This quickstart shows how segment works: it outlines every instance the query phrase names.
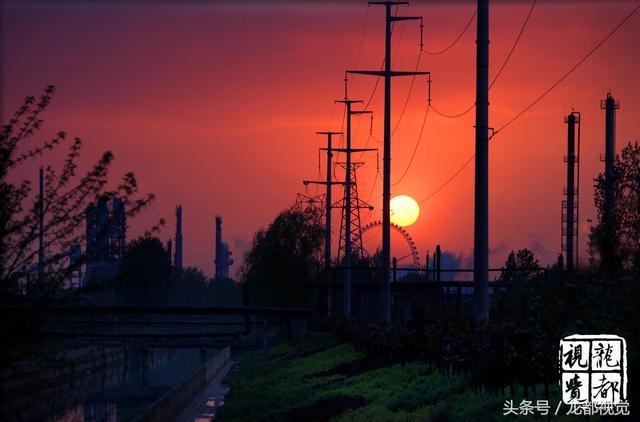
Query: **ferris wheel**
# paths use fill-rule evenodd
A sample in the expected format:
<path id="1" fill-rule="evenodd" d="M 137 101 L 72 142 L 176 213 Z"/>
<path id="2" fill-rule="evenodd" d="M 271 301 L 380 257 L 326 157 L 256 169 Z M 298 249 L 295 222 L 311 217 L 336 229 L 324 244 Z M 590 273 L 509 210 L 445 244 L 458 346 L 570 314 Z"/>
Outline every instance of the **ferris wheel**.
<path id="1" fill-rule="evenodd" d="M 406 258 L 410 258 L 413 262 L 413 266 L 416 268 L 420 268 L 420 256 L 416 245 L 412 237 L 406 229 L 398 225 L 391 223 L 390 227 L 395 232 L 399 234 L 404 240 L 408 247 L 408 250 L 401 256 L 397 257 L 398 261 L 401 261 Z M 364 225 L 362 228 L 359 241 L 362 241 L 365 234 L 380 228 L 381 230 L 382 224 L 381 220 L 377 220 Z M 363 246 L 365 253 L 371 255 L 373 254 Z M 365 246 L 365 241 L 361 243 Z"/>

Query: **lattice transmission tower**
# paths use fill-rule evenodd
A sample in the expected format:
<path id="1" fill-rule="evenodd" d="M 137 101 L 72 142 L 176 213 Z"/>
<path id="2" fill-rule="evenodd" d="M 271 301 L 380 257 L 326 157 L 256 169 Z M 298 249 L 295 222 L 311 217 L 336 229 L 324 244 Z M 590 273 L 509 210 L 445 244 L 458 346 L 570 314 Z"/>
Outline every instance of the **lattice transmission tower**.
<path id="1" fill-rule="evenodd" d="M 338 249 L 338 259 L 345 256 L 345 249 L 347 232 L 351 237 L 351 245 L 352 257 L 364 258 L 364 248 L 362 242 L 362 231 L 361 216 L 360 209 L 365 209 L 374 210 L 372 206 L 359 198 L 357 184 L 357 169 L 362 166 L 365 162 L 352 162 L 350 171 L 351 189 L 344 189 L 344 194 L 342 199 L 331 206 L 342 209 L 341 214 L 340 235 Z M 337 165 L 347 171 L 347 162 L 338 162 Z M 350 230 L 347 230 L 347 224 L 350 224 Z M 349 208 L 346 205 L 348 200 L 350 204 Z M 351 213 L 347 219 L 347 212 Z"/>

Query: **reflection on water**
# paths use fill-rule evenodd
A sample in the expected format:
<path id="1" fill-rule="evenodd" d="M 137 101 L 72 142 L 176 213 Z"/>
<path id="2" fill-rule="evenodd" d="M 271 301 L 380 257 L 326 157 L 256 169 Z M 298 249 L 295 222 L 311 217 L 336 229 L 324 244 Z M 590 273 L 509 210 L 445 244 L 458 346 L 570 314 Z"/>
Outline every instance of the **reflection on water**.
<path id="1" fill-rule="evenodd" d="M 115 422 L 132 420 L 173 387 L 186 379 L 208 359 L 215 355 L 218 350 L 208 349 L 167 349 L 115 348 L 109 350 L 108 358 L 102 350 L 102 358 L 96 358 L 92 365 L 83 365 L 79 368 L 66 368 L 72 376 L 59 376 L 53 388 L 43 388 L 28 396 L 16 397 L 16 402 L 27 400 L 28 408 L 16 407 L 16 414 L 27 420 L 47 420 L 53 422 L 100 421 Z"/>

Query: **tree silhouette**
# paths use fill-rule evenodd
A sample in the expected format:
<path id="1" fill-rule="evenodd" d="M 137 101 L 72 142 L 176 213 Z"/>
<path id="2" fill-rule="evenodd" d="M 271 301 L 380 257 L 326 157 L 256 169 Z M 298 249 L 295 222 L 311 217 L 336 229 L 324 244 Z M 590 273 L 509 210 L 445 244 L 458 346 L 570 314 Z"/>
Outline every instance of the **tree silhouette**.
<path id="1" fill-rule="evenodd" d="M 531 251 L 526 248 L 520 249 L 517 252 L 511 251 L 502 269 L 499 280 L 507 282 L 512 281 L 524 281 L 533 279 L 539 277 L 541 273 L 541 268 L 539 262 Z"/>
<path id="2" fill-rule="evenodd" d="M 636 142 L 627 144 L 616 158 L 613 169 L 613 207 L 610 222 L 605 221 L 605 180 L 603 174 L 599 174 L 595 181 L 595 203 L 598 215 L 598 224 L 591 228 L 590 239 L 590 251 L 594 260 L 597 255 L 600 259 L 600 267 L 604 272 L 609 273 L 621 270 L 632 270 L 640 273 L 640 144 Z"/>
<path id="3" fill-rule="evenodd" d="M 122 262 L 122 282 L 129 284 L 142 284 L 147 285 L 152 283 L 167 275 L 171 269 L 168 253 L 163 244 L 157 237 L 147 236 L 143 236 L 129 243 Z"/>
<path id="4" fill-rule="evenodd" d="M 324 227 L 319 209 L 312 207 L 301 210 L 293 208 L 282 211 L 266 229 L 261 229 L 255 235 L 251 249 L 245 256 L 242 274 L 244 285 L 251 293 L 252 301 L 257 303 L 281 306 L 298 305 L 304 300 L 303 283 L 317 278 L 322 265 L 322 242 L 324 234 Z"/>
<path id="5" fill-rule="evenodd" d="M 34 197 L 30 182 L 25 180 L 16 184 L 9 181 L 12 172 L 31 159 L 38 157 L 62 144 L 68 138 L 64 132 L 59 132 L 48 140 L 33 145 L 43 126 L 42 115 L 51 102 L 55 89 L 50 84 L 38 99 L 29 96 L 0 131 L 0 305 L 4 309 L 11 307 L 13 311 L 5 313 L 2 323 L 2 336 L 8 347 L 3 347 L 0 358 L 3 364 L 16 358 L 24 358 L 34 351 L 37 329 L 48 317 L 51 309 L 72 299 L 75 292 L 63 289 L 70 275 L 86 262 L 86 255 L 82 254 L 71 262 L 67 251 L 83 242 L 87 206 L 101 198 L 111 199 L 118 196 L 131 205 L 127 211 L 128 218 L 139 214 L 154 198 L 152 194 L 139 196 L 136 177 L 131 173 L 126 173 L 119 184 L 112 188 L 108 187 L 108 175 L 114 156 L 108 150 L 84 175 L 79 176 L 77 170 L 82 144 L 80 138 L 75 138 L 69 146 L 64 164 L 58 170 L 48 165 L 45 169 L 45 193 L 43 198 Z M 34 271 L 38 257 L 39 217 L 38 204 L 43 200 L 45 242 L 47 254 L 42 272 Z"/>

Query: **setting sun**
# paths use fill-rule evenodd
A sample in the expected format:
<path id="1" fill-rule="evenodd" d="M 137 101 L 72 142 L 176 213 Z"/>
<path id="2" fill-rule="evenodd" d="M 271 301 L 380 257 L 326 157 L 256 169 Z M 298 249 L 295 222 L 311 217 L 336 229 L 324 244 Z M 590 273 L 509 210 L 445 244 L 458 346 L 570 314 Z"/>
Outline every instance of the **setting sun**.
<path id="1" fill-rule="evenodd" d="M 419 206 L 415 199 L 406 195 L 399 195 L 392 198 L 390 202 L 391 218 L 392 223 L 402 227 L 406 227 L 415 223 L 419 216 L 420 212 Z"/>

